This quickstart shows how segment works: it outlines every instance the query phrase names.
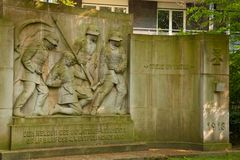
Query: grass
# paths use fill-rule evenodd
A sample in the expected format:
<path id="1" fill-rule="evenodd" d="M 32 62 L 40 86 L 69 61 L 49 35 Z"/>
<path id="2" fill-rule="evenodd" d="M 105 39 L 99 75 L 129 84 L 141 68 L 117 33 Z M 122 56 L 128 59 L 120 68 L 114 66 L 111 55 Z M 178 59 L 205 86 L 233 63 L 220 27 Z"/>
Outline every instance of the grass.
<path id="1" fill-rule="evenodd" d="M 203 156 L 191 157 L 175 158 L 170 158 L 167 160 L 240 160 L 240 153 L 228 153 L 228 154 L 220 156 Z"/>

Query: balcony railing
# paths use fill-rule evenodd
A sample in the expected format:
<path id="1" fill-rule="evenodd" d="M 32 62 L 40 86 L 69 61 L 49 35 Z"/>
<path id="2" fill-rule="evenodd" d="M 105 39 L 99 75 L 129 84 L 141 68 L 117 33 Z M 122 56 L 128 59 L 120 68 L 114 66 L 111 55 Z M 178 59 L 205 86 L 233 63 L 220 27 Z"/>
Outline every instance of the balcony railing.
<path id="1" fill-rule="evenodd" d="M 176 29 L 168 30 L 170 29 L 165 29 L 149 28 L 144 28 L 134 27 L 133 29 L 133 33 L 136 34 L 154 35 L 175 35 L 181 32 L 186 33 L 190 33 L 194 34 L 202 32 L 206 32 L 207 31 L 199 30 L 184 30 L 186 31 Z"/>

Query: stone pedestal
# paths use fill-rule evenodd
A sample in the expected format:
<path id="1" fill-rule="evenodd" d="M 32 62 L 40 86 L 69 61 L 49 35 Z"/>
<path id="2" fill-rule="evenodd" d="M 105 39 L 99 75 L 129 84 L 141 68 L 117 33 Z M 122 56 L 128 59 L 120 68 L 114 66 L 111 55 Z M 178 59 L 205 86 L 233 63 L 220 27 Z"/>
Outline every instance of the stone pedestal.
<path id="1" fill-rule="evenodd" d="M 9 149 L 10 135 L 9 122 L 10 124 L 12 116 L 13 96 L 13 44 L 13 25 L 10 23 L 2 19 L 0 19 L 0 62 L 1 60 L 0 67 L 0 75 L 1 79 L 0 84 L 0 141 L 1 141 L 0 145 L 0 149 Z M 1 7 L 1 2 L 0 5 Z"/>
<path id="2" fill-rule="evenodd" d="M 47 117 L 25 118 L 13 118 L 13 122 L 11 126 L 11 150 L 21 149 L 42 148 L 57 147 L 76 146 L 97 145 L 114 144 L 118 144 L 129 143 L 134 142 L 133 123 L 130 116 L 81 116 L 77 117 L 71 116 L 55 116 L 51 117 Z"/>
<path id="3" fill-rule="evenodd" d="M 201 94 L 200 101 L 202 121 L 203 145 L 203 150 L 213 150 L 227 148 L 231 146 L 229 143 L 229 81 L 228 44 L 229 42 L 227 36 L 215 35 L 207 35 L 198 37 L 201 45 L 201 73 L 200 92 Z"/>

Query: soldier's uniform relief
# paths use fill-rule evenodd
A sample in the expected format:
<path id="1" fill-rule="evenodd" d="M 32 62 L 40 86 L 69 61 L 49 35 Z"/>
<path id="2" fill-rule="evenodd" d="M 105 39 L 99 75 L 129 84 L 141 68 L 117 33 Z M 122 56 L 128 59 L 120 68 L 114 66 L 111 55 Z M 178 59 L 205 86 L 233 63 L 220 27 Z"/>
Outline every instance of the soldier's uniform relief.
<path id="1" fill-rule="evenodd" d="M 16 63 L 15 70 L 15 80 L 17 88 L 22 88 L 21 92 L 16 96 L 14 106 L 13 115 L 18 117 L 33 116 L 42 116 L 62 114 L 67 115 L 73 115 L 77 116 L 87 114 L 95 115 L 100 114 L 99 109 L 104 107 L 104 100 L 115 110 L 108 112 L 114 114 L 128 114 L 126 101 L 127 89 L 127 78 L 126 74 L 127 66 L 127 60 L 126 49 L 123 45 L 124 38 L 122 33 L 118 31 L 110 31 L 104 35 L 96 24 L 88 24 L 82 36 L 77 36 L 73 43 L 70 43 L 57 20 L 51 17 L 52 22 L 48 22 L 31 20 L 24 22 L 16 28 L 16 32 L 15 59 Z M 53 62 L 49 57 L 49 51 L 55 57 L 60 57 L 57 61 Z M 26 115 L 24 110 L 28 103 L 32 108 Z M 55 105 L 49 106 L 48 100 L 51 100 L 54 99 Z M 48 94 L 53 90 L 57 91 L 55 97 Z M 106 36 L 105 41 L 102 39 Z M 57 46 L 65 46 L 65 48 L 61 47 Z M 22 69 L 18 69 L 19 65 Z M 35 100 L 33 97 L 35 92 Z M 48 108 L 44 110 L 44 106 Z"/>

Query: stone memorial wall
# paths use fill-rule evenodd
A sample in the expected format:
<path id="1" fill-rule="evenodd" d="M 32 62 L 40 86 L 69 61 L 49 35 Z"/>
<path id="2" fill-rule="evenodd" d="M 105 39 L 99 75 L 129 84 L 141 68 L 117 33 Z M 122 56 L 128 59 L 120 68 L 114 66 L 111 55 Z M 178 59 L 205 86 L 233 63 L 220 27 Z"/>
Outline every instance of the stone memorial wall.
<path id="1" fill-rule="evenodd" d="M 2 20 L 1 41 L 3 47 L 1 49 L 5 51 L 2 60 L 6 60 L 2 69 L 5 72 L 1 74 L 6 79 L 1 87 L 5 87 L 2 92 L 4 101 L 2 106 L 8 108 L 3 108 L 3 113 L 0 118 L 8 117 L 2 123 L 3 128 L 1 134 L 1 139 L 5 138 L 6 143 L 0 143 L 5 148 L 17 149 L 36 148 L 105 144 L 128 143 L 133 141 L 133 123 L 130 118 L 128 104 L 128 70 L 129 36 L 132 32 L 131 19 L 129 15 L 74 8 L 62 6 L 55 4 L 43 4 L 37 7 L 33 1 L 26 0 L 22 1 L 9 0 L 3 2 L 3 16 L 8 22 Z M 4 70 L 10 70 L 9 74 Z M 10 82 L 7 78 L 11 78 Z M 76 118 L 67 117 L 72 116 Z"/>
<path id="2" fill-rule="evenodd" d="M 176 146 L 200 148 L 206 150 L 210 150 L 230 147 L 229 138 L 228 84 L 229 83 L 228 56 L 228 37 L 224 35 L 204 34 L 198 35 L 164 36 L 133 35 L 131 39 L 130 70 L 130 105 L 131 115 L 135 124 L 137 139 L 147 139 L 152 146 Z"/>
<path id="3" fill-rule="evenodd" d="M 228 37 L 224 35 L 207 34 L 166 36 L 140 35 L 132 34 L 132 15 L 68 7 L 54 4 L 44 4 L 37 7 L 32 0 L 6 0 L 0 3 L 2 14 L 0 21 L 0 75 L 3 79 L 0 83 L 0 150 L 14 150 L 47 148 L 113 145 L 127 145 L 126 150 L 131 149 L 128 145 L 137 143 L 149 147 L 170 147 L 195 148 L 205 150 L 225 149 L 230 147 L 229 136 L 228 85 L 229 81 L 228 58 Z"/>

